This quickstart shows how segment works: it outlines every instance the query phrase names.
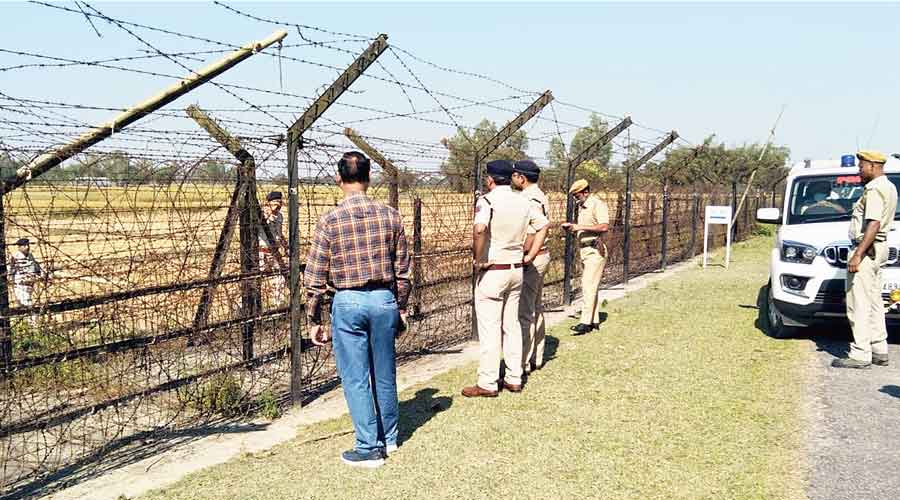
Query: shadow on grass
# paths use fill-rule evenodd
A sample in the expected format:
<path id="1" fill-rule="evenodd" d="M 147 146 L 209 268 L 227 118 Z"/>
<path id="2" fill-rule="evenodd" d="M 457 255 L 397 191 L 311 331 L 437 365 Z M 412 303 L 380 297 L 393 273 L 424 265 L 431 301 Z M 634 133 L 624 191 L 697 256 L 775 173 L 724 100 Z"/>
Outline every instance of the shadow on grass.
<path id="1" fill-rule="evenodd" d="M 399 443 L 404 443 L 420 428 L 425 425 L 439 412 L 449 409 L 452 405 L 452 398 L 444 396 L 438 397 L 434 397 L 439 391 L 434 388 L 424 388 L 417 391 L 414 397 L 405 401 L 400 401 Z"/>
<path id="2" fill-rule="evenodd" d="M 852 339 L 852 331 L 846 319 L 834 319 L 826 321 L 818 321 L 806 328 L 791 328 L 790 339 L 806 339 L 815 343 L 817 352 L 825 352 L 835 357 L 845 357 L 849 349 L 849 343 Z M 754 326 L 763 334 L 769 336 L 767 313 L 768 285 L 763 285 L 758 292 L 756 306 L 741 304 L 737 307 L 757 309 L 759 312 L 755 321 Z M 888 325 L 888 343 L 900 344 L 900 328 L 896 325 Z"/>
<path id="3" fill-rule="evenodd" d="M 896 398 L 900 398 L 900 386 L 894 385 L 885 385 L 878 391 L 880 392 Z"/>

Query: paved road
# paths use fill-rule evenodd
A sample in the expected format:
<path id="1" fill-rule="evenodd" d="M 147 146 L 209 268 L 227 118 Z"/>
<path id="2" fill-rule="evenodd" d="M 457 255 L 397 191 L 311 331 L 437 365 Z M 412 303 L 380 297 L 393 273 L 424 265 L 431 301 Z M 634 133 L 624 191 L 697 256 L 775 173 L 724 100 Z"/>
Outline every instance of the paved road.
<path id="1" fill-rule="evenodd" d="M 890 340 L 891 365 L 887 367 L 873 367 L 869 370 L 834 369 L 829 366 L 835 356 L 844 356 L 848 347 L 849 333 L 842 332 L 835 335 L 811 337 L 817 351 L 813 360 L 813 383 L 809 386 L 811 424 L 809 439 L 810 484 L 808 490 L 809 498 L 815 500 L 900 499 L 900 343 L 900 336 L 895 331 Z"/>

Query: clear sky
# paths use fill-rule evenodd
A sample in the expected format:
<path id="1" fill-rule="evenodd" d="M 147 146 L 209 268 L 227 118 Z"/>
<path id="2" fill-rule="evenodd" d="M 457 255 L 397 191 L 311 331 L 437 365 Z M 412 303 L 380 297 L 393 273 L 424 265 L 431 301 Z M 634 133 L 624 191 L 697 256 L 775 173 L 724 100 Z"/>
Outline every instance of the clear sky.
<path id="1" fill-rule="evenodd" d="M 837 157 L 860 146 L 900 153 L 900 4 L 648 3 L 328 3 L 235 3 L 236 7 L 263 17 L 361 34 L 388 33 L 393 43 L 440 64 L 489 75 L 528 90 L 552 89 L 558 99 L 619 116 L 630 114 L 639 123 L 662 130 L 676 129 L 694 143 L 711 133 L 729 144 L 763 141 L 782 104 L 787 107 L 775 141 L 790 147 L 794 159 Z M 75 58 L 94 58 L 119 53 L 132 54 L 141 47 L 131 39 L 114 37 L 112 25 L 97 24 L 104 38 L 98 38 L 83 18 L 34 4 L 6 3 L 0 5 L 4 26 L 0 47 Z M 211 3 L 91 4 L 115 17 L 236 43 L 261 38 L 275 27 L 242 19 Z M 103 77 L 91 80 L 44 78 L 42 73 L 0 72 L 0 90 L 12 95 L 34 97 L 44 94 L 85 102 L 128 104 L 141 98 L 153 88 L 139 89 Z M 454 84 L 430 75 L 430 85 L 474 98 L 500 96 L 514 93 L 470 78 Z M 330 79 L 323 75 L 306 79 L 294 68 L 286 76 L 286 85 L 307 96 Z M 260 67 L 268 79 L 277 78 L 270 59 Z M 350 97 L 360 104 L 377 97 L 372 94 Z M 170 40 L 166 48 L 177 51 L 179 40 Z M 396 135 L 417 135 L 411 130 L 396 129 Z M 330 62 L 343 67 L 348 59 L 339 57 Z M 488 117 L 500 122 L 509 118 L 500 113 Z M 4 66 L 20 59 L 1 57 Z M 569 120 L 585 120 L 572 114 Z"/>

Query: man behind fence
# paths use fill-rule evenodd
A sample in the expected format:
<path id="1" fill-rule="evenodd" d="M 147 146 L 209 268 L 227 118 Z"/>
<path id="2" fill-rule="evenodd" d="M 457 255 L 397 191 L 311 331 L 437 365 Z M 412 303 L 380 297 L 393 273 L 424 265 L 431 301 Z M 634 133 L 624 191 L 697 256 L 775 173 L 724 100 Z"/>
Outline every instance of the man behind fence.
<path id="1" fill-rule="evenodd" d="M 550 257 L 546 242 L 540 249 L 532 264 L 524 267 L 522 288 L 519 305 L 519 315 L 524 343 L 523 352 L 523 368 L 526 375 L 532 371 L 542 369 L 545 343 L 545 324 L 543 310 L 542 295 L 544 279 L 550 262 Z M 532 160 L 523 160 L 515 163 L 512 178 L 513 186 L 549 220 L 549 201 L 538 185 L 541 170 Z M 526 253 L 529 248 L 538 229 L 533 225 L 529 225 L 525 245 Z"/>
<path id="2" fill-rule="evenodd" d="M 16 243 L 18 250 L 11 255 L 8 265 L 8 273 L 14 285 L 13 289 L 16 301 L 20 307 L 33 307 L 33 302 L 32 296 L 35 284 L 39 281 L 43 274 L 41 267 L 33 255 L 30 250 L 30 241 L 26 238 L 21 238 Z M 36 326 L 37 318 L 33 313 L 30 317 L 30 322 L 32 326 Z"/>
<path id="3" fill-rule="evenodd" d="M 404 227 L 398 211 L 371 199 L 366 195 L 370 179 L 370 160 L 360 153 L 353 151 L 344 154 L 338 165 L 337 182 L 344 194 L 344 199 L 337 207 L 321 217 L 313 234 L 304 277 L 308 297 L 307 306 L 311 340 L 321 346 L 330 340 L 321 323 L 322 299 L 329 285 L 336 290 L 332 303 L 331 326 L 335 359 L 356 435 L 355 448 L 342 454 L 342 460 L 351 466 L 377 467 L 383 464 L 385 455 L 397 449 L 399 409 L 396 382 L 395 338 L 406 326 L 406 305 L 410 290 L 410 266 Z"/>
<path id="4" fill-rule="evenodd" d="M 609 230 L 609 212 L 607 204 L 597 196 L 591 195 L 589 183 L 585 180 L 580 178 L 572 184 L 569 192 L 574 198 L 579 207 L 578 219 L 577 223 L 564 223 L 560 226 L 566 230 L 575 232 L 578 244 L 580 256 L 583 265 L 582 282 L 583 305 L 579 323 L 571 328 L 577 336 L 590 332 L 599 326 L 599 306 L 598 291 L 607 256 L 607 250 L 602 236 Z"/>
<path id="5" fill-rule="evenodd" d="M 491 192 L 479 198 L 475 210 L 473 237 L 473 271 L 478 276 L 474 299 L 480 351 L 477 385 L 463 388 L 462 394 L 467 397 L 497 397 L 499 387 L 501 352 L 506 369 L 502 387 L 511 392 L 522 391 L 523 349 L 522 331 L 519 319 L 519 303 L 523 279 L 523 267 L 533 262 L 541 248 L 548 230 L 548 220 L 531 202 L 511 189 L 512 164 L 504 159 L 487 163 L 487 189 Z M 538 231 L 533 238 L 531 247 L 523 259 L 525 236 L 530 225 Z"/>
<path id="6" fill-rule="evenodd" d="M 259 233 L 259 260 L 261 269 L 268 272 L 279 271 L 273 279 L 273 298 L 278 305 L 285 301 L 286 285 L 285 277 L 278 265 L 274 255 L 275 249 L 281 249 L 283 256 L 287 255 L 285 240 L 283 234 L 283 224 L 284 218 L 281 210 L 283 203 L 283 194 L 277 190 L 267 194 L 266 203 L 262 208 L 263 221 L 259 221 L 268 228 L 274 238 L 271 248 L 265 232 L 261 227 Z"/>

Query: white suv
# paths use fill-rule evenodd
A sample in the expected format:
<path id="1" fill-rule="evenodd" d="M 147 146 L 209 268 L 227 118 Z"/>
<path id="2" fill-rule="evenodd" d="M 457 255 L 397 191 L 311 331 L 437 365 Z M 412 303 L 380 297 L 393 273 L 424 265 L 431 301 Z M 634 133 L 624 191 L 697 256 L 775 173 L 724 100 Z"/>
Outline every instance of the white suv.
<path id="1" fill-rule="evenodd" d="M 759 208 L 756 218 L 758 222 L 778 224 L 775 245 L 770 258 L 770 278 L 766 295 L 760 299 L 762 316 L 767 320 L 769 333 L 774 337 L 789 337 L 792 327 L 805 327 L 819 321 L 846 321 L 845 288 L 846 268 L 850 250 L 848 227 L 853 205 L 862 194 L 864 187 L 859 177 L 854 156 L 846 155 L 840 160 L 807 161 L 794 165 L 787 176 L 783 208 Z M 900 288 L 900 263 L 897 258 L 900 247 L 900 222 L 895 222 L 888 235 L 889 257 L 883 271 L 883 290 L 888 322 L 900 321 L 900 312 L 891 304 L 890 291 Z M 894 156 L 885 165 L 886 176 L 900 189 L 900 161 Z M 899 211 L 894 220 L 900 219 Z"/>

